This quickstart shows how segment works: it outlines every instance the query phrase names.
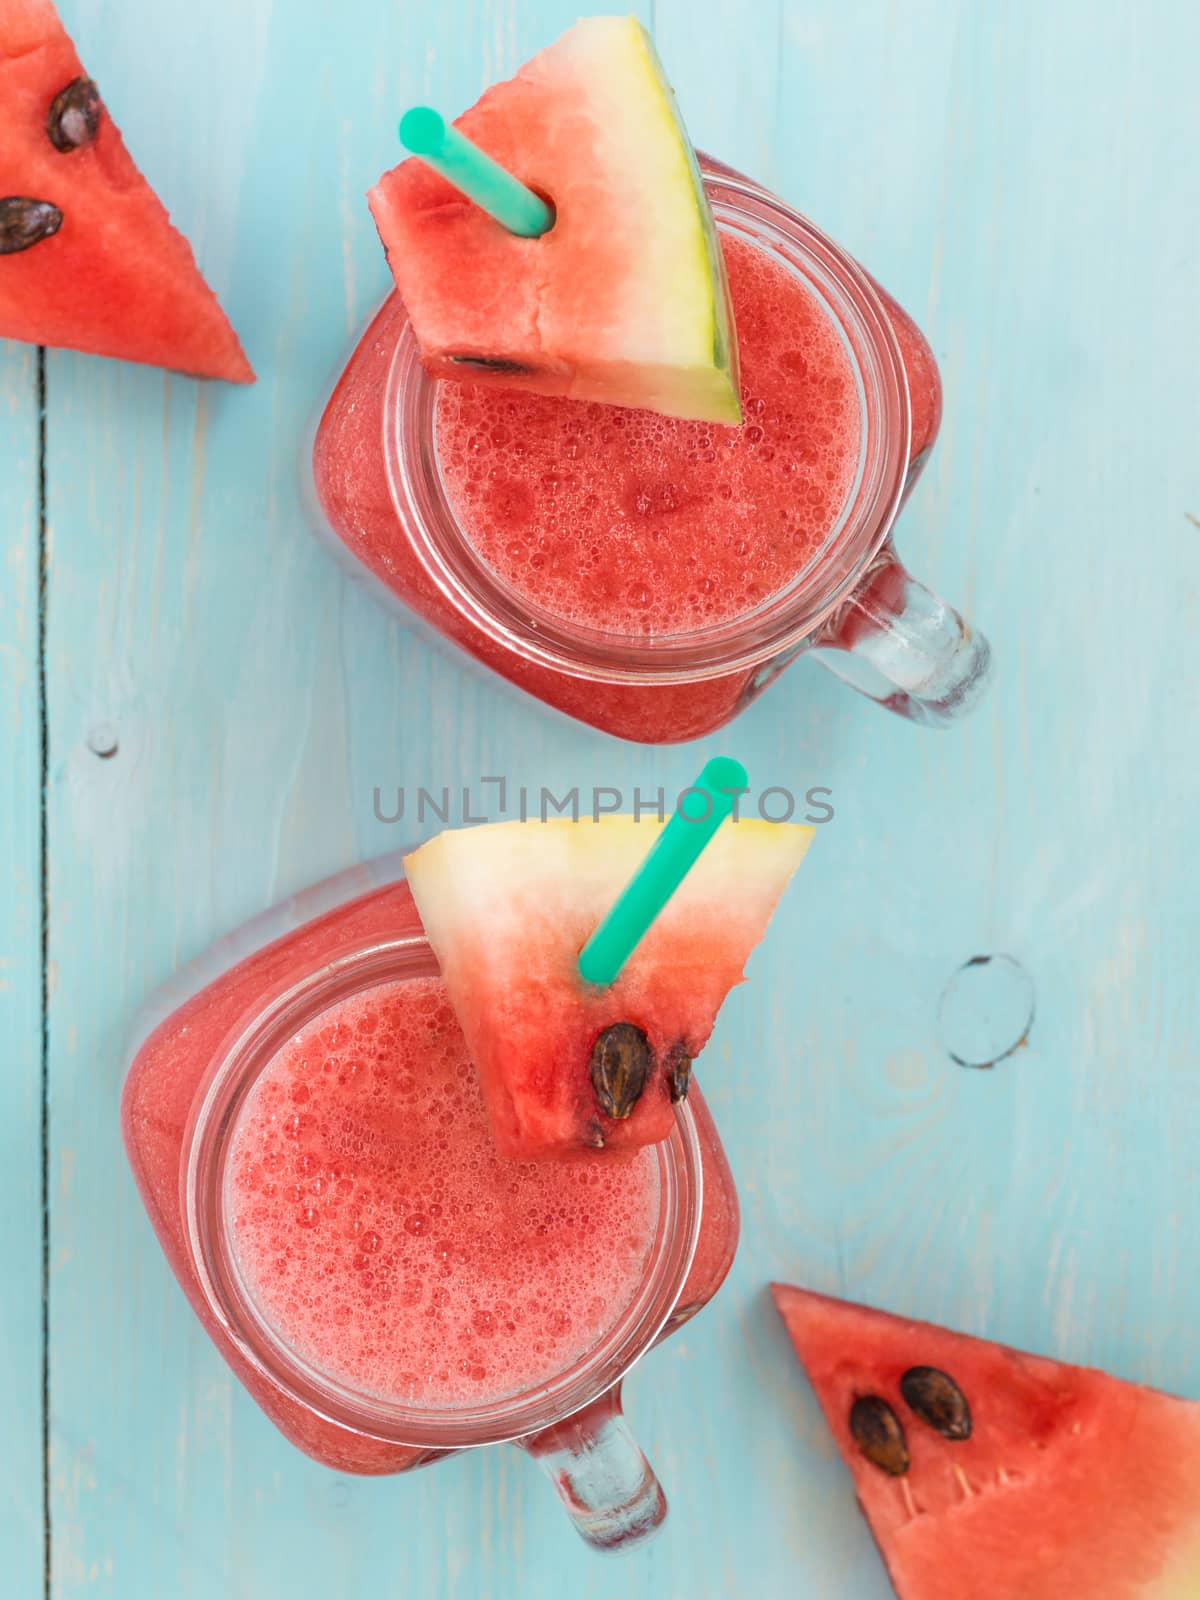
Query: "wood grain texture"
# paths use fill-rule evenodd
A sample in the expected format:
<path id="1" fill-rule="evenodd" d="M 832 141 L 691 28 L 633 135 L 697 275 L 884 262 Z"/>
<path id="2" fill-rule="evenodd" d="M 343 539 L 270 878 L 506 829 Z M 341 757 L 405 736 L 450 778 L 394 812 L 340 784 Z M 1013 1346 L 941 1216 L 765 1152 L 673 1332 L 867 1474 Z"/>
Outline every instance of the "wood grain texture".
<path id="1" fill-rule="evenodd" d="M 41 729 L 39 682 L 40 588 L 38 352 L 0 341 L 0 832 L 0 1182 L 0 1437 L 5 1441 L 0 1476 L 0 1563 L 14 1595 L 40 1595 L 43 1571 L 42 1244 L 41 1140 L 42 1136 Z"/>
<path id="2" fill-rule="evenodd" d="M 674 1505 L 662 1538 L 625 1563 L 589 1557 L 530 1464 L 511 1451 L 483 1451 L 391 1483 L 341 1480 L 290 1451 L 231 1379 L 186 1309 L 152 1238 L 121 1156 L 116 1117 L 126 1027 L 149 990 L 217 935 L 302 884 L 403 838 L 373 816 L 373 788 L 456 785 L 504 771 L 514 784 L 683 786 L 702 752 L 630 750 L 565 724 L 410 635 L 337 570 L 303 527 L 297 471 L 304 428 L 354 329 L 388 282 L 362 193 L 393 154 L 396 111 L 417 98 L 455 110 L 575 18 L 574 0 L 460 0 L 435 8 L 314 0 L 216 0 L 188 11 L 143 0 L 62 0 L 83 57 L 240 328 L 261 382 L 243 393 L 61 353 L 48 358 L 51 1261 L 53 1592 L 138 1600 L 409 1594 L 433 1599 L 681 1594 L 883 1600 L 889 1590 L 818 1415 L 763 1294 L 769 1277 L 790 1277 L 1200 1395 L 1195 1258 L 1200 1127 L 1194 847 L 1200 598 L 1198 336 L 1196 12 L 1181 4 L 889 4 L 889 0 L 707 1 L 655 0 L 657 36 L 697 142 L 768 181 L 853 249 L 929 328 L 947 383 L 944 434 L 900 534 L 911 567 L 976 616 L 997 648 L 993 695 L 964 729 L 932 735 L 898 723 L 802 662 L 720 742 L 764 785 L 831 785 L 837 807 L 702 1065 L 744 1197 L 745 1238 L 731 1281 L 707 1313 L 631 1377 L 628 1408 Z M 37 787 L 32 353 L 6 347 L 0 372 L 5 754 L 0 790 L 0 980 L 13 1025 L 4 1081 L 2 1558 L 20 1599 L 40 1593 Z M 990 1074 L 954 1068 L 936 1036 L 938 993 L 969 955 L 998 949 L 1019 957 L 1037 983 L 1038 1017 L 1027 1048 Z M 87 745 L 97 723 L 116 729 L 118 753 L 103 761 Z"/>

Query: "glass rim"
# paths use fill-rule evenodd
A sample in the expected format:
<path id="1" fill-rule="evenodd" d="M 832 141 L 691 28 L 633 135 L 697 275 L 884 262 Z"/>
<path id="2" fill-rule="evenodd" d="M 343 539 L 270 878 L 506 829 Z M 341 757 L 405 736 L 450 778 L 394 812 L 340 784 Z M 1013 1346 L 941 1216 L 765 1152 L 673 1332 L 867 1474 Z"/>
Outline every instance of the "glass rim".
<path id="1" fill-rule="evenodd" d="M 801 275 L 836 327 L 852 366 L 860 398 L 860 461 L 843 513 L 820 548 L 791 583 L 748 612 L 702 629 L 671 635 L 627 635 L 578 625 L 519 596 L 478 556 L 450 507 L 437 464 L 433 425 L 437 383 L 425 373 L 407 320 L 388 362 L 382 421 L 384 461 L 392 505 L 427 576 L 456 614 L 495 645 L 544 667 L 606 682 L 643 685 L 692 682 L 756 668 L 798 650 L 849 594 L 890 533 L 904 494 L 911 437 L 911 411 L 904 363 L 895 331 L 871 278 L 831 237 L 753 181 L 701 156 L 708 192 L 719 224 L 752 237 Z"/>
<path id="2" fill-rule="evenodd" d="M 528 1389 L 481 1405 L 437 1408 L 407 1405 L 357 1389 L 325 1373 L 294 1350 L 260 1310 L 238 1267 L 225 1200 L 226 1163 L 241 1109 L 259 1075 L 287 1039 L 338 1002 L 379 984 L 438 974 L 432 951 L 423 936 L 413 934 L 367 943 L 344 952 L 280 990 L 227 1038 L 195 1096 L 185 1131 L 180 1200 L 185 1240 L 199 1289 L 218 1326 L 258 1376 L 326 1422 L 387 1443 L 420 1448 L 457 1449 L 521 1438 L 561 1422 L 612 1388 L 661 1336 L 683 1291 L 699 1239 L 703 1186 L 701 1147 L 694 1118 L 685 1101 L 676 1107 L 676 1126 L 668 1139 L 658 1146 L 660 1207 L 655 1235 L 640 1284 L 609 1330 L 571 1366 Z"/>

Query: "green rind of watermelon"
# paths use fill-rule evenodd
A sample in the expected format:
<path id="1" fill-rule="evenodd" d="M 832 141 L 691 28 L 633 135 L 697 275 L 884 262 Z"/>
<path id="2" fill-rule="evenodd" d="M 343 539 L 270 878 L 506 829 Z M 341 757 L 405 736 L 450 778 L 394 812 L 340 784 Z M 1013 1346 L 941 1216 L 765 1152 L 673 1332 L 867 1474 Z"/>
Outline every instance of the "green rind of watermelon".
<path id="1" fill-rule="evenodd" d="M 23 250 L 0 254 L 0 336 L 92 353 L 240 383 L 254 382 L 254 375 L 232 327 L 197 268 L 191 249 L 134 163 L 108 110 L 102 106 L 94 137 L 76 149 L 58 150 L 47 133 L 47 116 L 59 91 L 86 74 L 50 0 L 0 0 L 0 197 L 24 197 L 49 203 L 62 213 L 58 231 Z"/>
<path id="2" fill-rule="evenodd" d="M 846 1464 L 900 1600 L 1196 1600 L 1200 1593 L 1200 1405 L 1106 1375 L 785 1285 L 772 1285 L 774 1299 Z M 901 1394 L 901 1376 L 918 1365 L 933 1367 L 950 1376 L 970 1405 L 971 1437 L 949 1440 L 914 1413 Z M 901 1422 L 909 1457 L 908 1471 L 893 1477 L 864 1457 L 850 1428 L 850 1407 L 865 1395 L 883 1398 Z"/>

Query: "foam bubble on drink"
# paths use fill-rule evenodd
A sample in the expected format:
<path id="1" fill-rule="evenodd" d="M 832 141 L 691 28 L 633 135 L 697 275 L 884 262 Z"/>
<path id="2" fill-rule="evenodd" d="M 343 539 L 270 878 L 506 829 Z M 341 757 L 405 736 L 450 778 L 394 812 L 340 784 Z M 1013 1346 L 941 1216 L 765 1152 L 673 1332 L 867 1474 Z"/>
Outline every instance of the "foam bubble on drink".
<path id="1" fill-rule="evenodd" d="M 333 1008 L 290 1041 L 266 1067 L 247 1099 L 232 1141 L 226 1188 L 239 1268 L 266 1321 L 310 1363 L 359 1391 L 431 1409 L 485 1403 L 522 1390 L 569 1367 L 609 1329 L 639 1284 L 655 1231 L 659 1202 L 656 1156 L 643 1150 L 630 1159 L 514 1162 L 496 1154 L 478 1081 L 440 980 L 422 979 L 378 987 Z"/>
<path id="2" fill-rule="evenodd" d="M 483 560 L 519 594 L 562 618 L 619 633 L 650 636 L 716 625 L 752 610 L 790 583 L 821 548 L 845 503 L 856 472 L 860 439 L 859 403 L 853 369 L 834 326 L 800 278 L 763 251 L 733 235 L 722 240 L 736 313 L 742 372 L 743 426 L 680 422 L 650 412 L 568 402 L 480 385 L 440 383 L 436 419 L 438 454 L 449 501 Z"/>

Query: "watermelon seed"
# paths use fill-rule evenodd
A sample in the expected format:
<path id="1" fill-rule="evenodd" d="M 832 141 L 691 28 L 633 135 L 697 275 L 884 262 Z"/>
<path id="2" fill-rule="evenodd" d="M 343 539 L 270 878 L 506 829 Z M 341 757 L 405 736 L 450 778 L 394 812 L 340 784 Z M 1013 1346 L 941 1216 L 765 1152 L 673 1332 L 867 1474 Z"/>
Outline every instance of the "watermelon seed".
<path id="1" fill-rule="evenodd" d="M 681 1044 L 673 1047 L 667 1058 L 666 1069 L 667 1082 L 671 1101 L 676 1104 L 686 1098 L 690 1085 L 692 1059 Z"/>
<path id="2" fill-rule="evenodd" d="M 52 101 L 47 117 L 46 130 L 51 142 L 60 153 L 69 153 L 91 143 L 98 130 L 102 105 L 96 85 L 90 78 L 80 77 L 67 84 Z"/>
<path id="3" fill-rule="evenodd" d="M 901 1477 L 907 1472 L 910 1464 L 903 1426 L 891 1406 L 878 1395 L 864 1395 L 855 1400 L 849 1413 L 849 1428 L 861 1453 L 865 1458 L 890 1476 Z"/>
<path id="4" fill-rule="evenodd" d="M 481 371 L 508 374 L 526 374 L 533 370 L 523 363 L 503 358 L 491 358 L 465 354 L 463 355 L 452 355 L 448 358 L 455 364 Z"/>
<path id="5" fill-rule="evenodd" d="M 915 1366 L 905 1372 L 900 1381 L 901 1394 L 914 1413 L 946 1439 L 956 1441 L 968 1440 L 972 1432 L 972 1417 L 967 1399 L 955 1381 L 945 1372 L 931 1366 Z"/>
<path id="6" fill-rule="evenodd" d="M 590 1077 L 601 1109 L 616 1121 L 629 1117 L 642 1093 L 650 1070 L 651 1051 L 647 1035 L 635 1025 L 627 1022 L 618 1022 L 599 1033 L 592 1050 L 590 1064 Z"/>
<path id="7" fill-rule="evenodd" d="M 62 212 L 50 202 L 19 196 L 0 197 L 0 255 L 13 254 L 26 250 L 57 233 L 63 222 Z"/>

